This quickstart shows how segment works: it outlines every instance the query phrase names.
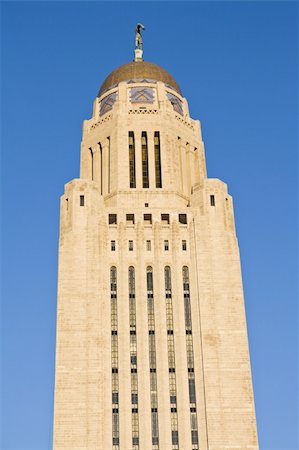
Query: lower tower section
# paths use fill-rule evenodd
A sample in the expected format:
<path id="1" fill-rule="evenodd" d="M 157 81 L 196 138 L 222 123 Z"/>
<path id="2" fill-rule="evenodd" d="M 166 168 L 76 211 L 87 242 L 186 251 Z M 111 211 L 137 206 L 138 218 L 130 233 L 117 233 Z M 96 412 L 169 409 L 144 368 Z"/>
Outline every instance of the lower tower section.
<path id="1" fill-rule="evenodd" d="M 61 227 L 60 236 L 54 438 L 54 450 L 175 450 L 258 449 L 257 442 L 238 247 L 235 235 L 231 198 L 220 180 L 209 180 L 194 189 L 189 206 L 183 207 L 180 199 L 157 209 L 138 196 L 135 203 L 138 207 L 128 209 L 106 206 L 98 191 L 98 185 L 92 181 L 74 180 L 66 186 L 66 192 L 61 201 Z"/>

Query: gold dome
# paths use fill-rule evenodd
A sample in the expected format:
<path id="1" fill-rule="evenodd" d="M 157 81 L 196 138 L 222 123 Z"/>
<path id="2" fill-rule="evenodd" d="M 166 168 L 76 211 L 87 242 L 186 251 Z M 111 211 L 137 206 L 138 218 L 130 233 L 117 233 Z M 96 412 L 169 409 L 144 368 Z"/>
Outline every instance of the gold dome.
<path id="1" fill-rule="evenodd" d="M 141 61 L 135 61 L 123 65 L 112 71 L 104 81 L 99 91 L 98 96 L 99 97 L 106 91 L 112 88 L 117 86 L 120 82 L 125 81 L 136 80 L 148 80 L 161 81 L 169 86 L 181 95 L 181 90 L 174 78 L 164 69 L 160 66 L 149 62 Z"/>

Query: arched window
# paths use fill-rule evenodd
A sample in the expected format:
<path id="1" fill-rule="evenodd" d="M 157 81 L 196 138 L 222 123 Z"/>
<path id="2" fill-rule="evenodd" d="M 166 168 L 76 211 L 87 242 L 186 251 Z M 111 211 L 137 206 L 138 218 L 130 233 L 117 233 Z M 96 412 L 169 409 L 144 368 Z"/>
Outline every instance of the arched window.
<path id="1" fill-rule="evenodd" d="M 111 293 L 113 290 L 113 292 L 117 290 L 117 274 L 116 267 L 114 266 L 112 266 L 110 270 L 110 275 L 111 289 Z"/>
<path id="2" fill-rule="evenodd" d="M 153 274 L 152 267 L 148 266 L 147 269 L 147 289 L 148 291 L 152 291 L 153 289 Z"/>

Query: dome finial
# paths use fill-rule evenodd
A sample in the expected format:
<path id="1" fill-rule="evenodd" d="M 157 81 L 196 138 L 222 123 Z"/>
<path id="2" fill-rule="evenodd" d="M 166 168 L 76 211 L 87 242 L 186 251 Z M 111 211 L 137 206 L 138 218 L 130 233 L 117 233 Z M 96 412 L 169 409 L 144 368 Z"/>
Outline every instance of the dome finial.
<path id="1" fill-rule="evenodd" d="M 145 28 L 141 23 L 137 23 L 135 30 L 135 48 L 134 52 L 135 56 L 134 61 L 143 61 L 143 44 L 141 32 L 141 31 L 146 29 Z"/>

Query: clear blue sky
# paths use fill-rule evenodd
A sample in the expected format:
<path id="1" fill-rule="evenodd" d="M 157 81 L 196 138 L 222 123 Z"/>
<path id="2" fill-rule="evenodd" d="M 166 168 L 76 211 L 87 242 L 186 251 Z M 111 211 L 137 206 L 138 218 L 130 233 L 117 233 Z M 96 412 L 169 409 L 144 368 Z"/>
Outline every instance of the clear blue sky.
<path id="1" fill-rule="evenodd" d="M 2 222 L 3 281 L 2 290 L 2 427 L 1 450 L 51 450 L 52 433 L 58 228 L 59 224 L 59 199 L 65 183 L 79 175 L 79 153 L 82 121 L 91 115 L 92 103 L 104 78 L 115 67 L 132 59 L 135 22 L 141 21 L 147 27 L 144 33 L 145 59 L 162 65 L 175 77 L 188 100 L 192 117 L 201 119 L 209 176 L 225 180 L 234 199 L 236 222 L 241 252 L 257 417 L 261 450 L 297 450 L 299 446 L 296 434 L 298 415 L 298 381 L 297 234 L 298 182 L 297 171 L 298 131 L 298 5 L 294 2 L 94 2 L 40 2 L 2 2 Z"/>

